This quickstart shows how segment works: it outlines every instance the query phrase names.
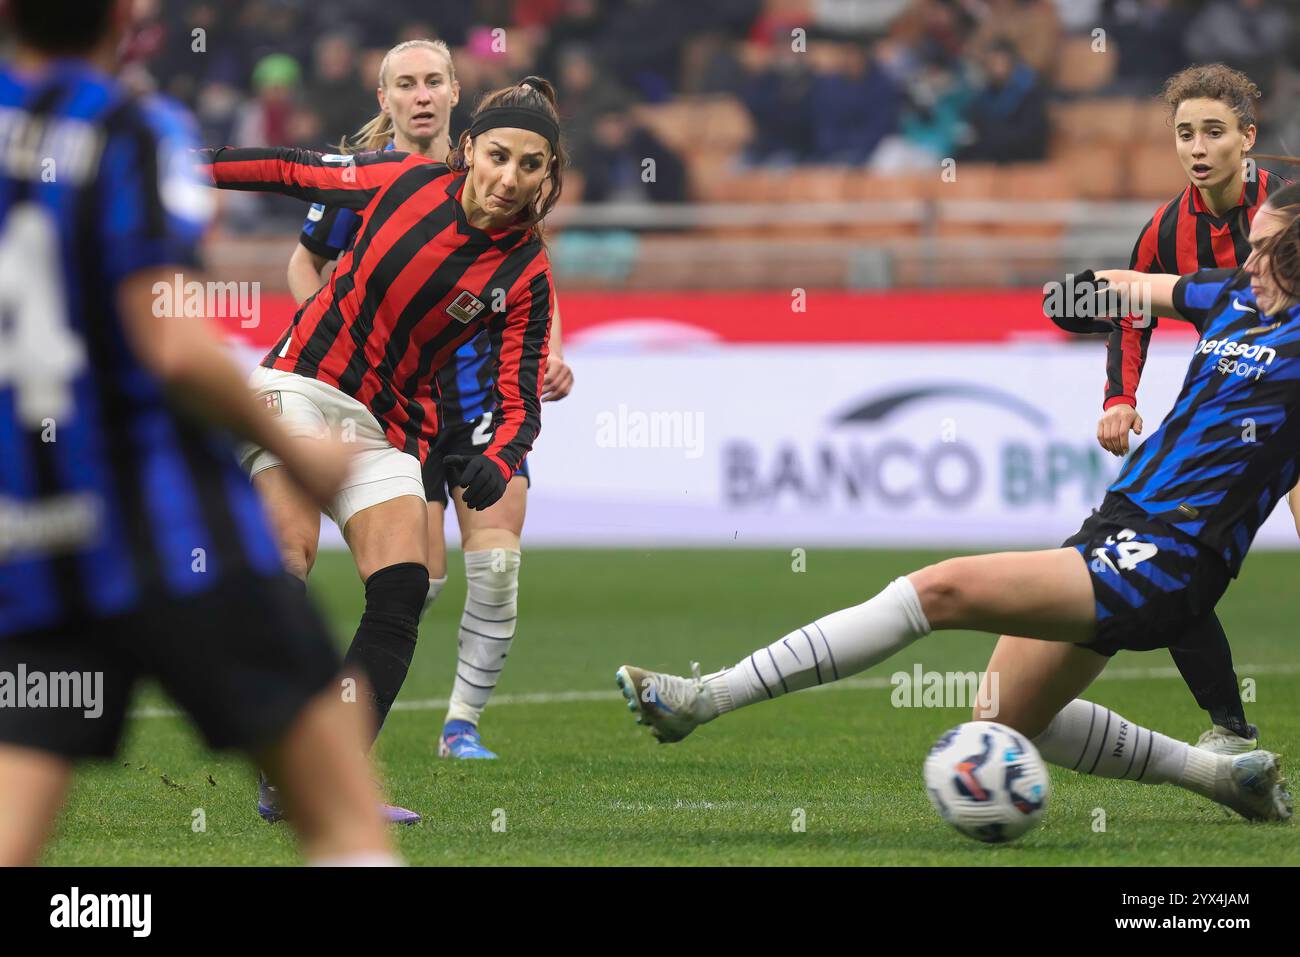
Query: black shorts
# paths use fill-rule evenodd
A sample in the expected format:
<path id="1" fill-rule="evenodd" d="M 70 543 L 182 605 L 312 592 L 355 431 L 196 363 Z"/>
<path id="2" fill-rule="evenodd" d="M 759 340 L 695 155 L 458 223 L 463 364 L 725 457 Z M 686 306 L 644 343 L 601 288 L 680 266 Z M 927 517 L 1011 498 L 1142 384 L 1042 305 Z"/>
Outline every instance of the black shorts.
<path id="1" fill-rule="evenodd" d="M 1198 620 L 1211 612 L 1232 578 L 1222 558 L 1188 535 L 1150 517 L 1121 494 L 1111 493 L 1063 546 L 1076 548 L 1088 564 L 1096 603 L 1097 629 L 1094 639 L 1081 645 L 1108 656 L 1120 650 L 1150 650 L 1178 645 Z"/>
<path id="2" fill-rule="evenodd" d="M 423 466 L 423 477 L 426 501 L 448 505 L 449 495 L 444 459 L 448 455 L 470 455 L 481 454 L 490 444 L 492 437 L 492 412 L 486 412 L 478 418 L 446 425 L 437 438 Z M 531 476 L 526 459 L 515 472 L 515 476 L 523 476 L 531 487 Z"/>
<path id="3" fill-rule="evenodd" d="M 44 675 L 47 688 L 64 687 L 57 701 L 47 694 L 43 707 L 0 705 L 0 742 L 32 748 L 70 759 L 111 756 L 116 752 L 136 681 L 152 677 L 190 715 L 211 747 L 254 751 L 279 739 L 310 699 L 336 680 L 342 664 L 324 623 L 304 594 L 284 577 L 247 574 L 221 582 L 203 595 L 157 602 L 130 614 L 0 638 L 0 671 L 12 675 Z"/>

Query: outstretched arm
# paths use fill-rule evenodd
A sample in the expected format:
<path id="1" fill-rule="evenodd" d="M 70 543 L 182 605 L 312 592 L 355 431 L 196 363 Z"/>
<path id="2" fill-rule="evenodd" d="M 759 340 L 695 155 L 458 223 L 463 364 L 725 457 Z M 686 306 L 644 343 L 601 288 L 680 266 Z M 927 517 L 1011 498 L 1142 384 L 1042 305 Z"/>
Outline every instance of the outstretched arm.
<path id="1" fill-rule="evenodd" d="M 412 165 L 428 161 L 399 151 L 345 155 L 323 154 L 303 149 L 222 147 L 198 150 L 200 172 L 210 184 L 219 188 L 280 193 L 310 201 L 357 210 L 363 209 L 379 190 Z"/>
<path id="2" fill-rule="evenodd" d="M 1113 287 L 1126 287 L 1129 291 L 1129 306 L 1145 304 L 1149 312 L 1147 317 L 1166 316 L 1190 321 L 1190 317 L 1181 315 L 1174 305 L 1174 288 L 1181 277 L 1177 275 L 1144 273 L 1134 270 L 1103 270 L 1096 273 L 1098 280 L 1105 280 Z M 1138 309 L 1130 308 L 1130 315 L 1123 317 L 1120 321 L 1131 321 Z"/>

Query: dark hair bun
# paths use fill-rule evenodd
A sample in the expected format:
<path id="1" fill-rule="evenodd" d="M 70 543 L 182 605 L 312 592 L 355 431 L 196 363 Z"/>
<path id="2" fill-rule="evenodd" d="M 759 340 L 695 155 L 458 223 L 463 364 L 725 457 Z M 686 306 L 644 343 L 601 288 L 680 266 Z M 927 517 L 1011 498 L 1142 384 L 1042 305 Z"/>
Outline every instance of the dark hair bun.
<path id="1" fill-rule="evenodd" d="M 524 77 L 520 82 L 518 86 L 526 86 L 535 90 L 543 96 L 553 107 L 557 102 L 556 92 L 552 84 L 544 78 L 532 75 Z"/>

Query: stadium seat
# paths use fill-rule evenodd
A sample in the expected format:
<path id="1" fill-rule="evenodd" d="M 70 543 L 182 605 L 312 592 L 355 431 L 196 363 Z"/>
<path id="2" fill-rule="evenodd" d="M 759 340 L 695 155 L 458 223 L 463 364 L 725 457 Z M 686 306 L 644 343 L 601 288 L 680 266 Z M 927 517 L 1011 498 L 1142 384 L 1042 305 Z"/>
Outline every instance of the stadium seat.
<path id="1" fill-rule="evenodd" d="M 1070 169 L 1064 162 L 1013 164 L 1000 168 L 997 172 L 995 191 L 987 198 L 1015 203 L 1048 203 L 1068 201 L 1078 197 L 1078 188 L 1070 176 Z M 990 221 L 989 234 L 998 238 L 1057 239 L 1064 233 L 1064 223 L 1058 219 L 1044 221 L 1041 206 L 1020 214 L 1019 206 L 1002 205 L 998 218 Z"/>
<path id="2" fill-rule="evenodd" d="M 576 169 L 566 169 L 563 174 L 563 187 L 560 198 L 557 202 L 557 208 L 576 205 L 581 203 L 585 187 L 585 179 L 582 173 Z"/>
<path id="3" fill-rule="evenodd" d="M 944 257 L 937 263 L 928 257 L 899 255 L 894 258 L 892 266 L 892 278 L 895 286 L 920 288 L 937 287 L 954 287 L 983 288 L 1006 283 L 1010 276 L 1009 267 L 1001 260 L 986 257 L 968 258 Z"/>
<path id="4" fill-rule="evenodd" d="M 638 106 L 635 114 L 655 136 L 676 152 L 686 157 L 701 150 L 736 154 L 752 138 L 753 128 L 748 111 L 734 97 L 726 96 L 679 97 L 669 103 Z"/>
<path id="5" fill-rule="evenodd" d="M 685 156 L 692 200 L 709 203 L 731 201 L 720 194 L 726 190 L 721 186 L 731 175 L 734 159 L 731 155 L 712 151 L 702 151 Z"/>
<path id="6" fill-rule="evenodd" d="M 936 174 L 933 181 L 931 197 L 942 201 L 947 200 L 972 199 L 985 200 L 998 197 L 997 186 L 1000 170 L 996 164 L 959 162 L 954 169 L 955 176 L 949 180 Z"/>
<path id="7" fill-rule="evenodd" d="M 813 0 L 763 0 L 763 14 L 765 18 L 771 18 L 796 23 L 813 21 L 815 17 L 814 4 Z"/>
<path id="8" fill-rule="evenodd" d="M 1060 158 L 1058 165 L 1063 168 L 1065 178 L 1073 187 L 1079 198 L 1094 200 L 1111 200 L 1121 197 L 1124 192 L 1127 147 L 1106 143 L 1092 144 L 1086 151 L 1072 151 Z"/>
<path id="9" fill-rule="evenodd" d="M 658 139 L 675 152 L 685 155 L 694 149 L 697 136 L 691 102 L 685 99 L 678 99 L 667 103 L 635 106 L 633 111 L 636 118 Z"/>
<path id="10" fill-rule="evenodd" d="M 1113 51 L 1099 52 L 1093 50 L 1093 42 L 1091 34 L 1066 38 L 1059 51 L 1054 78 L 1054 84 L 1057 91 L 1068 94 L 1083 94 L 1095 92 L 1110 82 L 1114 75 L 1117 64 L 1117 58 Z"/>
<path id="11" fill-rule="evenodd" d="M 1128 173 L 1126 183 L 1126 193 L 1133 198 L 1157 200 L 1167 200 L 1186 187 L 1188 180 L 1175 153 L 1168 144 L 1162 145 L 1147 144 L 1138 146 L 1128 152 Z"/>
<path id="12" fill-rule="evenodd" d="M 715 189 L 718 200 L 724 202 L 747 203 L 778 203 L 784 201 L 789 190 L 790 170 L 761 168 L 728 172 L 717 181 Z"/>
<path id="13" fill-rule="evenodd" d="M 940 182 L 937 172 L 929 175 L 913 174 L 894 174 L 884 175 L 863 170 L 854 170 L 846 180 L 844 198 L 849 201 L 908 200 L 932 198 Z"/>
<path id="14" fill-rule="evenodd" d="M 1167 149 L 1173 145 L 1174 139 L 1170 109 L 1166 103 L 1155 99 L 1148 101 L 1140 101 L 1134 112 L 1134 125 L 1131 136 L 1134 142 L 1142 143 L 1161 144 Z"/>
<path id="15" fill-rule="evenodd" d="M 1138 101 L 1121 98 L 1101 98 L 1054 104 L 1051 108 L 1054 136 L 1059 144 L 1064 144 L 1071 148 L 1100 141 L 1116 143 L 1127 143 L 1131 140 L 1139 108 Z"/>
<path id="16" fill-rule="evenodd" d="M 995 191 L 989 197 L 1018 201 L 1033 201 L 1066 200 L 1077 196 L 1078 190 L 1070 175 L 1070 167 L 1060 160 L 1046 163 L 1028 163 L 1007 165 L 997 171 Z"/>
<path id="17" fill-rule="evenodd" d="M 931 198 L 938 176 L 907 174 L 884 175 L 861 169 L 850 168 L 842 184 L 842 200 L 849 203 L 920 202 Z M 870 217 L 836 225 L 830 230 L 833 235 L 851 239 L 878 242 L 918 236 L 921 231 L 923 213 L 901 209 L 893 216 L 887 211 Z"/>
<path id="18" fill-rule="evenodd" d="M 752 119 L 747 109 L 736 98 L 729 96 L 712 96 L 704 99 L 700 104 L 703 126 L 702 148 L 733 154 L 737 153 L 752 140 L 754 131 Z"/>
<path id="19" fill-rule="evenodd" d="M 787 198 L 791 202 L 843 202 L 846 198 L 850 175 L 857 172 L 846 167 L 828 166 L 808 166 L 790 171 Z"/>

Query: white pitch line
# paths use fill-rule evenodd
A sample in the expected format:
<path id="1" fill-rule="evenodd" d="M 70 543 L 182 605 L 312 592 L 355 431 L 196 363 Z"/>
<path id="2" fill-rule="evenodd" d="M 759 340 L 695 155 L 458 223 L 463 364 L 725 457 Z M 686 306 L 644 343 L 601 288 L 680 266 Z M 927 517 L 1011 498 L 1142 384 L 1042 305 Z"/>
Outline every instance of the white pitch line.
<path id="1" fill-rule="evenodd" d="M 494 695 L 490 701 L 493 706 L 623 700 L 620 691 L 571 691 L 504 694 Z M 1122 668 L 1104 672 L 1098 681 L 1165 679 L 1182 677 L 1175 666 L 1147 668 Z M 885 675 L 859 679 L 849 678 L 813 689 L 820 692 L 858 690 L 883 690 L 893 687 L 891 680 Z M 1300 664 L 1248 665 L 1234 666 L 1239 678 L 1245 677 L 1300 674 Z M 446 709 L 450 702 L 446 697 L 395 702 L 393 711 L 425 711 Z M 147 707 L 131 711 L 132 718 L 167 718 L 184 716 L 179 709 Z M 909 678 L 913 672 L 905 671 Z"/>

